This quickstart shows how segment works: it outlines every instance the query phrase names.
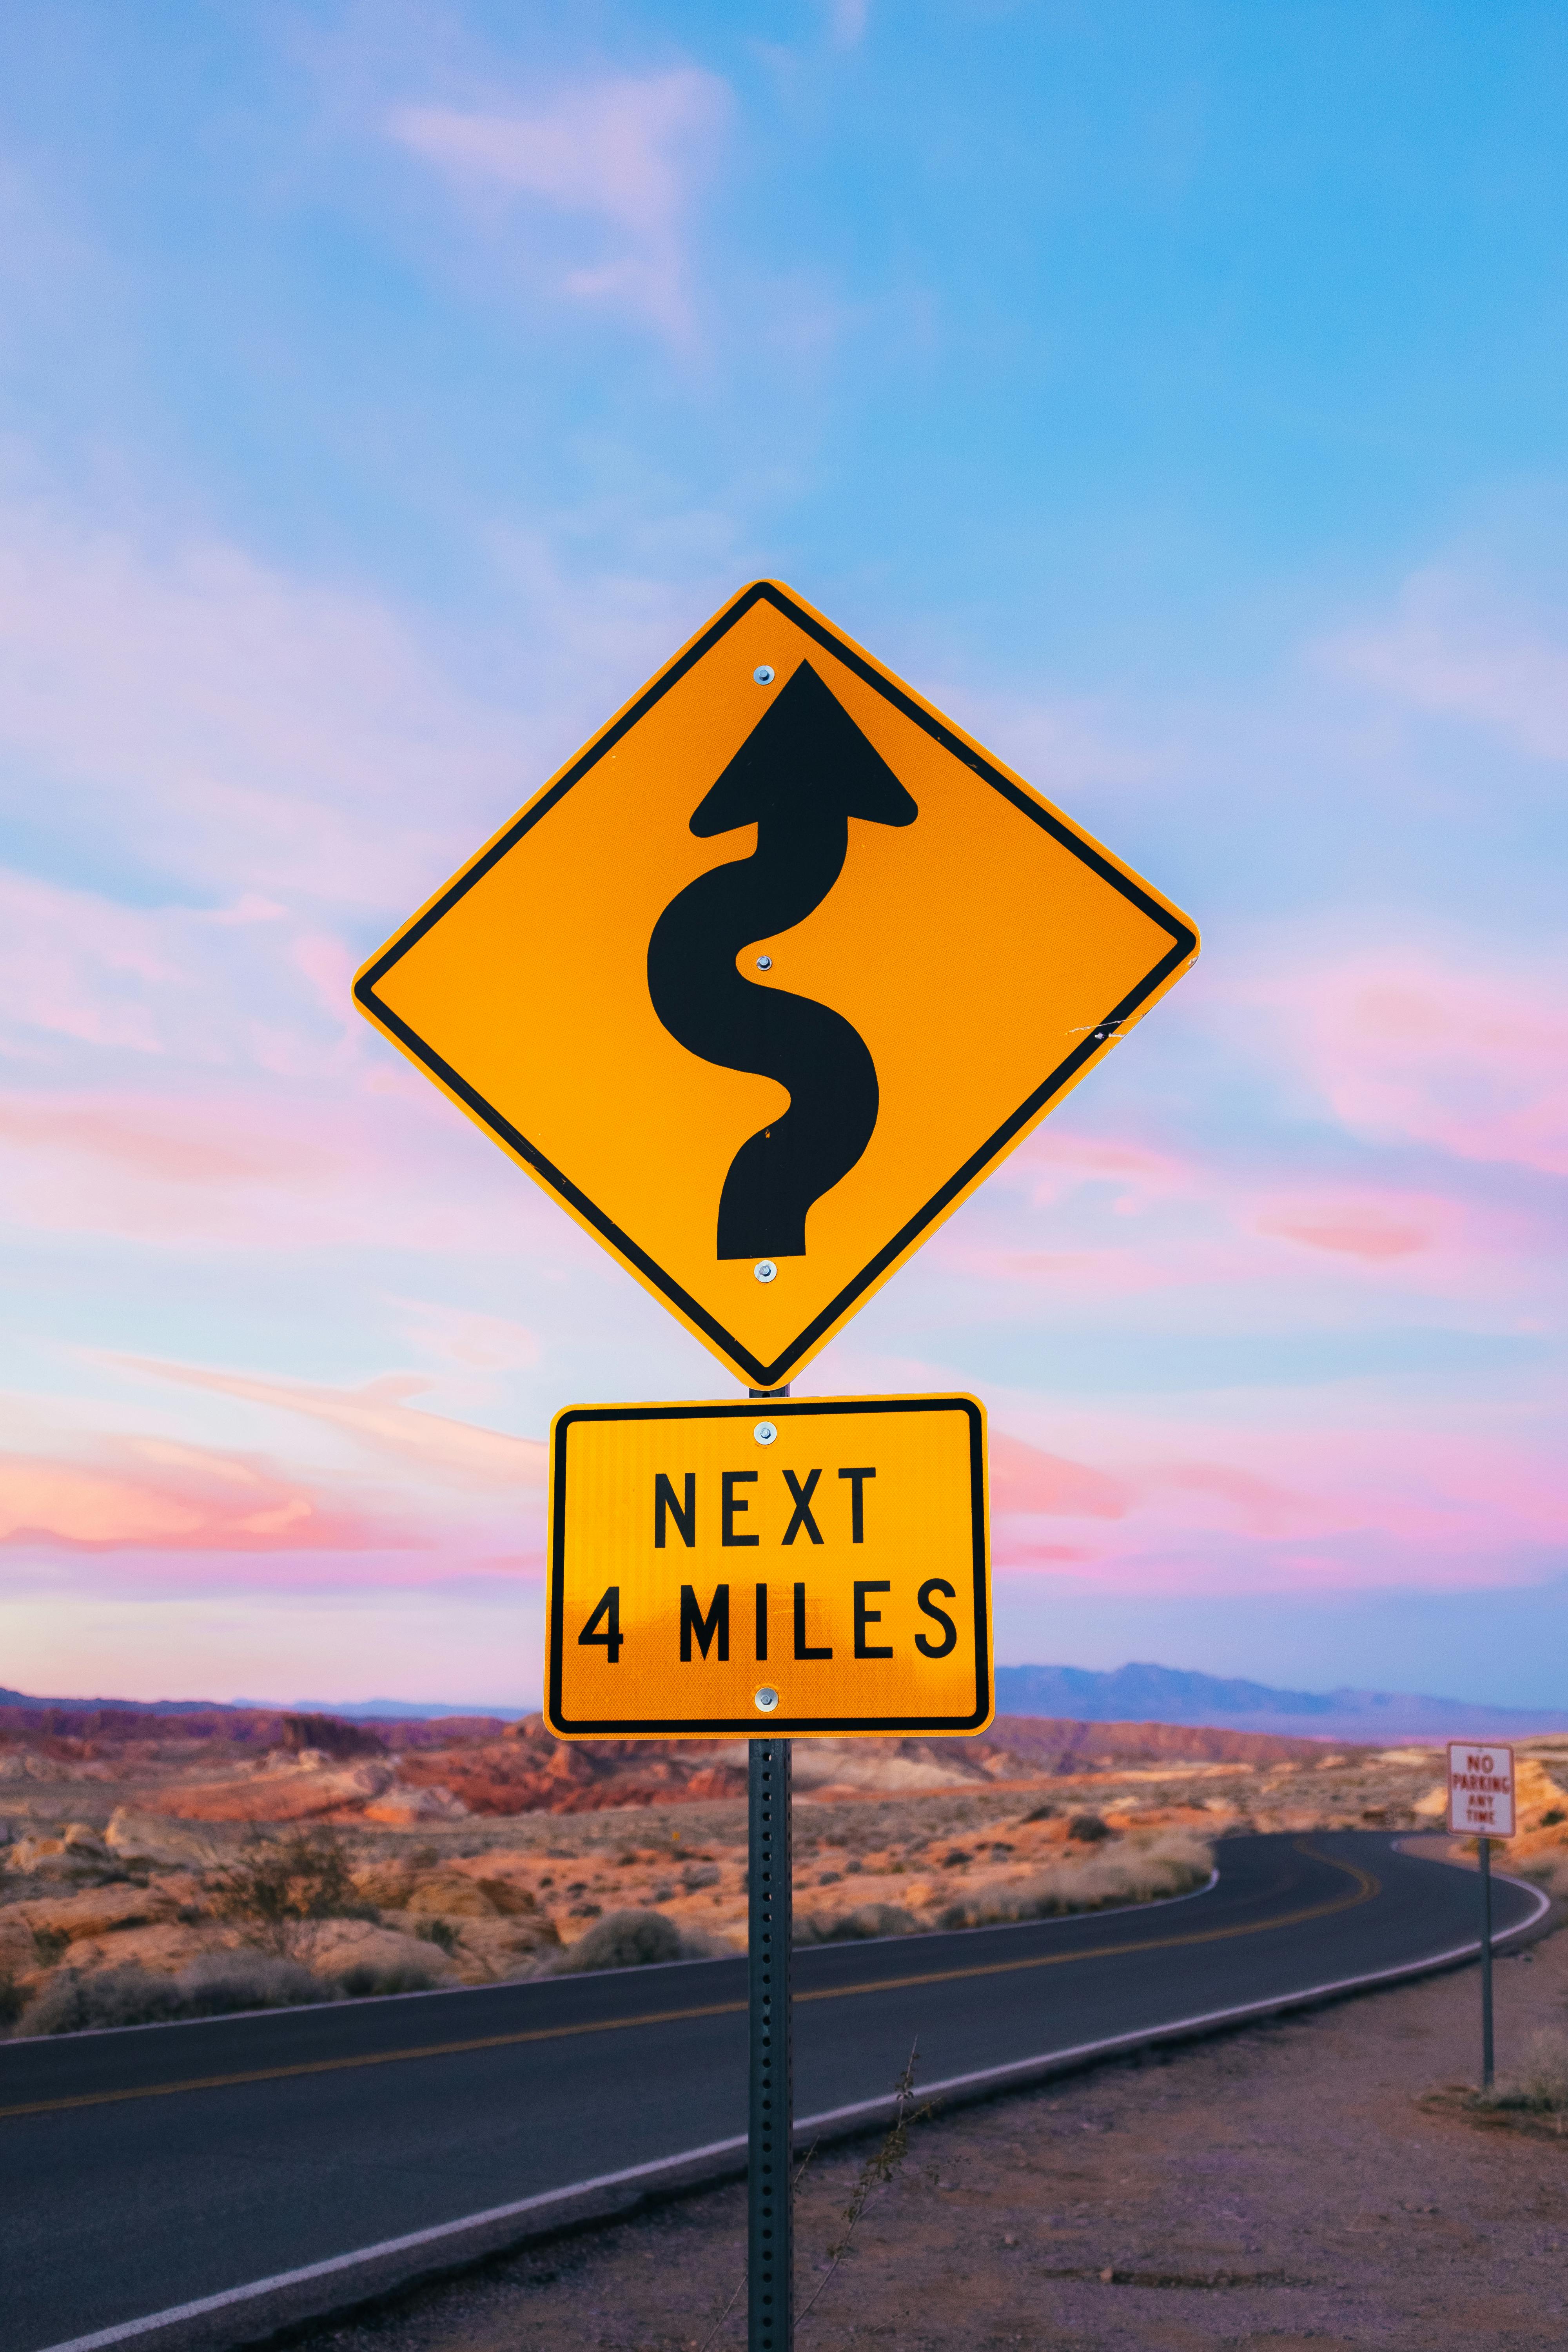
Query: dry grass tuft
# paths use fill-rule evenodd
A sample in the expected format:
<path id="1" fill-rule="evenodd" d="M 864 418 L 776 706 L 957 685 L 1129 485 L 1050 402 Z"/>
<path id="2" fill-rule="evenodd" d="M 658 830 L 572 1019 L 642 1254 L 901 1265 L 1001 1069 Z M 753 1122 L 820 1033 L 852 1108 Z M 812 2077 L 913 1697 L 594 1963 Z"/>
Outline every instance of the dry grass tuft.
<path id="1" fill-rule="evenodd" d="M 1568 2115 L 1568 2030 L 1557 2026 L 1538 2030 L 1527 2045 L 1523 2064 L 1502 2078 L 1491 2090 L 1478 2095 L 1477 2105 L 1484 2108 L 1505 2109 L 1563 2116 Z"/>
<path id="2" fill-rule="evenodd" d="M 942 1928 L 956 1928 L 1062 1916 L 1169 1898 L 1194 1891 L 1207 1882 L 1214 1866 L 1211 1847 L 1184 1832 L 1160 1833 L 1142 1843 L 1131 1841 L 1112 1853 L 1054 1865 L 1025 1884 L 975 1888 L 942 1911 L 939 1924 Z"/>

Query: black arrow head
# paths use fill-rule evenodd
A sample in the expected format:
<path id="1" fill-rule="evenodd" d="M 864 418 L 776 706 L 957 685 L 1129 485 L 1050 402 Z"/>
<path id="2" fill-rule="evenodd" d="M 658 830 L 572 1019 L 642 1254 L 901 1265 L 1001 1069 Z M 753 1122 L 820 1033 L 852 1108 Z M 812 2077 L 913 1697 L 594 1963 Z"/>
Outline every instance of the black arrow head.
<path id="1" fill-rule="evenodd" d="M 808 662 L 801 664 L 704 798 L 689 822 L 691 833 L 705 839 L 747 824 L 781 817 L 798 823 L 814 817 L 841 820 L 848 816 L 892 826 L 906 826 L 918 816 L 918 807 L 897 777 Z"/>

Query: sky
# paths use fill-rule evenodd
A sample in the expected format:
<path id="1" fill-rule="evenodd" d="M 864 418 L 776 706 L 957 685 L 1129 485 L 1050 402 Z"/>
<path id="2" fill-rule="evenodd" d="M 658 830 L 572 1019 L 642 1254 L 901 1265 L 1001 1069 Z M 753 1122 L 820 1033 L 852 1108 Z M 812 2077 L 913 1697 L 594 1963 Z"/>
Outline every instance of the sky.
<path id="1" fill-rule="evenodd" d="M 1132 1657 L 1313 1689 L 1345 1684 L 1560 1706 L 1568 1641 L 1563 1502 L 1564 762 L 1568 761 L 1568 20 L 1557 3 L 1254 0 L 778 0 L 774 6 L 7 0 L 0 48 L 0 1684 L 37 1692 L 532 1704 L 541 1675 L 545 1439 L 565 1402 L 732 1394 L 722 1369 L 353 1011 L 351 971 L 745 580 L 782 577 L 1191 912 L 1205 940 L 1197 968 L 811 1365 L 798 1393 L 969 1390 L 992 1416 L 997 1655 L 1110 1668 Z"/>

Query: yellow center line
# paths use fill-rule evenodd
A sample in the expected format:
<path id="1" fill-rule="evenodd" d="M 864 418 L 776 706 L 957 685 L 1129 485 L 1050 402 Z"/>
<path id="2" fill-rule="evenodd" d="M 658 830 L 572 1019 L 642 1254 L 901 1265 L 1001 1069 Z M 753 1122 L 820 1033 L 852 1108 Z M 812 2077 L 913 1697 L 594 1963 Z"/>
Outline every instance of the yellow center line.
<path id="1" fill-rule="evenodd" d="M 742 2013 L 748 2004 L 742 2000 L 426 2045 L 207 2077 L 76 2095 L 59 2099 L 0 2107 L 0 2119 L 123 2101 L 220 2088 L 390 2063 L 469 2053 L 496 2048 L 698 2018 Z"/>
<path id="2" fill-rule="evenodd" d="M 174 2082 L 97 2092 L 0 2107 L 0 2119 L 16 2117 L 440 2057 L 689 2020 L 745 2013 L 747 2002 L 740 2000 L 577 2023 Z M 1300 1846 L 1298 1851 L 1353 1878 L 1353 1892 L 1308 1908 L 1257 1922 L 1163 1937 L 884 1979 L 795 1995 L 795 2005 L 1205 1944 L 1301 1925 L 1358 1906 L 1380 1893 L 1380 1882 L 1364 1869 Z"/>

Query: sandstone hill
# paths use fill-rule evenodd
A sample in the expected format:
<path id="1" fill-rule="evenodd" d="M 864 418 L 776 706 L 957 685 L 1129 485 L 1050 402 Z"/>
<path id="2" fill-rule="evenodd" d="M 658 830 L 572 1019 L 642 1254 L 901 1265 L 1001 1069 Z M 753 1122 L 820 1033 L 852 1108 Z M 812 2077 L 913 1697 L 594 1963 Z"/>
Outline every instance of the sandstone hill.
<path id="1" fill-rule="evenodd" d="M 557 1742 L 540 1721 L 444 1723 L 425 1745 L 315 1715 L 166 1720 L 110 1709 L 80 1728 L 0 1727 L 0 2031 L 42 2031 L 460 1979 L 473 1983 L 553 1969 L 738 1947 L 745 1922 L 744 1742 Z M 1006 1717 L 980 1740 L 804 1740 L 795 1747 L 797 1922 L 805 1938 L 898 1933 L 1172 1894 L 1206 1869 L 1210 1842 L 1231 1832 L 1372 1825 L 1412 1831 L 1442 1818 L 1442 1759 L 1434 1748 L 1353 1748 L 1233 1730 Z M 1521 1831 L 1506 1859 L 1568 1892 L 1568 1739 L 1531 1741 L 1521 1776 Z M 290 1945 L 276 1943 L 265 1907 L 236 1908 L 235 1885 L 279 1869 L 312 1874 L 322 1896 Z"/>
<path id="2" fill-rule="evenodd" d="M 140 1785 L 136 1811 L 191 1823 L 369 1822 L 390 1828 L 473 1816 L 555 1815 L 738 1799 L 745 1794 L 744 1741 L 558 1741 L 537 1715 L 504 1727 L 482 1718 L 420 1726 L 426 1738 L 392 1744 L 380 1725 L 344 1724 L 319 1716 L 247 1719 L 183 1717 L 172 1737 L 152 1736 L 147 1718 L 109 1713 L 78 1734 L 32 1725 L 25 1735 L 0 1719 L 0 1783 L 23 1768 L 37 1778 L 51 1766 L 108 1785 L 126 1776 Z M 1176 1764 L 1261 1766 L 1321 1759 L 1317 1742 L 1225 1730 L 1005 1718 L 976 1740 L 811 1740 L 795 1748 L 796 1789 L 813 1796 L 891 1796 Z"/>

